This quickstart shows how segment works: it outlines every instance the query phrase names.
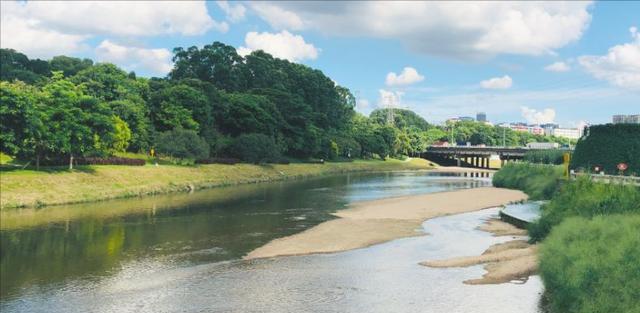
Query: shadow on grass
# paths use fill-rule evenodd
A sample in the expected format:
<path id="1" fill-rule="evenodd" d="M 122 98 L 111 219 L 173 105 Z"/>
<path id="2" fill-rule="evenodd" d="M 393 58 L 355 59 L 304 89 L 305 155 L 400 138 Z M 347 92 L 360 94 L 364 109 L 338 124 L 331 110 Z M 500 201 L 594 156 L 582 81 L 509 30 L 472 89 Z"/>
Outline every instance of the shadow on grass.
<path id="1" fill-rule="evenodd" d="M 68 166 L 42 166 L 37 170 L 35 166 L 28 165 L 30 166 L 25 167 L 18 165 L 8 165 L 0 165 L 0 173 L 8 172 L 27 171 L 34 171 L 46 173 L 62 173 L 66 172 L 70 173 L 73 172 L 92 173 L 96 173 L 94 166 L 88 165 L 82 165 L 74 166 L 73 170 L 69 170 Z"/>

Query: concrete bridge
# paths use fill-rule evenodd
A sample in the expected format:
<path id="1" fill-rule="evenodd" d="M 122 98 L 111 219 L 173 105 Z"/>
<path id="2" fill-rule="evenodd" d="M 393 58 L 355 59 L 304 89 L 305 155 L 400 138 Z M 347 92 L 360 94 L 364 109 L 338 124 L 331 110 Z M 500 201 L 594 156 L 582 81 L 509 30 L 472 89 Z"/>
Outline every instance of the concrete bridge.
<path id="1" fill-rule="evenodd" d="M 455 162 L 456 166 L 483 168 L 490 168 L 489 161 L 492 155 L 499 156 L 502 166 L 506 162 L 523 159 L 526 152 L 531 149 L 523 147 L 487 147 L 465 146 L 454 146 L 450 147 L 434 146 L 430 146 L 425 152 L 421 154 L 422 157 L 436 162 L 448 163 Z"/>

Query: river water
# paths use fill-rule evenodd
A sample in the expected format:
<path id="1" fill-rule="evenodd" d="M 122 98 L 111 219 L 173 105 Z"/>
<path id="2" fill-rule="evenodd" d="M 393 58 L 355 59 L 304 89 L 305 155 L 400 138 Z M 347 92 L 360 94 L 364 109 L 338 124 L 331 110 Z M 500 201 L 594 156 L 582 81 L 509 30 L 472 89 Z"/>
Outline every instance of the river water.
<path id="1" fill-rule="evenodd" d="M 462 284 L 463 280 L 482 276 L 482 266 L 448 269 L 435 269 L 417 265 L 422 261 L 483 253 L 490 245 L 512 239 L 508 237 L 495 237 L 475 229 L 484 220 L 498 215 L 498 208 L 433 219 L 422 224 L 427 236 L 401 239 L 370 247 L 341 253 L 243 261 L 243 255 L 273 239 L 296 233 L 332 218 L 329 213 L 345 208 L 350 202 L 491 185 L 490 180 L 466 174 L 414 172 L 397 172 L 378 174 L 353 174 L 304 180 L 214 189 L 192 193 L 40 209 L 11 210 L 0 213 L 0 311 L 5 312 L 448 312 L 537 312 L 542 284 L 536 275 L 523 284 L 472 286 Z"/>

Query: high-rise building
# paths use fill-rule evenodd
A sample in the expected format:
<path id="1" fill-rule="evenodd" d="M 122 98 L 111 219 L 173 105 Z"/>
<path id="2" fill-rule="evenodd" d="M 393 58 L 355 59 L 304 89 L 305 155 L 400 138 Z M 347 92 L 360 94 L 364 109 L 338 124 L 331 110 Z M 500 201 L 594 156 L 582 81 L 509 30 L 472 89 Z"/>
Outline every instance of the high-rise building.
<path id="1" fill-rule="evenodd" d="M 485 122 L 487 121 L 487 117 L 485 112 L 478 112 L 476 116 L 476 120 L 479 122 Z"/>
<path id="2" fill-rule="evenodd" d="M 637 115 L 614 115 L 612 118 L 613 124 L 640 124 L 640 114 L 635 114 Z"/>

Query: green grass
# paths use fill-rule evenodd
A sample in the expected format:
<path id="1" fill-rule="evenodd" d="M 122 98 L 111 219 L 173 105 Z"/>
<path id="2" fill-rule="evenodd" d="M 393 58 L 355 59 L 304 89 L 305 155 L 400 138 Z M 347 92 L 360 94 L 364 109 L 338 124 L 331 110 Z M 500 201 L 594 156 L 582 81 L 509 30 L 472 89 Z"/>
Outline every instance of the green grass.
<path id="1" fill-rule="evenodd" d="M 288 165 L 273 164 L 261 165 L 244 164 L 228 165 L 218 164 L 187 166 L 172 165 L 120 166 L 111 165 L 95 166 L 79 166 L 70 171 L 64 167 L 48 168 L 42 171 L 26 170 L 5 171 L 0 173 L 0 186 L 2 193 L 0 200 L 0 208 L 21 207 L 29 207 L 94 201 L 118 198 L 183 191 L 221 186 L 281 180 L 358 171 L 378 171 L 426 169 L 430 167 L 427 161 L 422 159 L 414 159 L 403 161 L 390 159 L 386 161 L 370 160 L 359 160 L 352 162 L 328 162 L 324 164 L 293 163 Z"/>
<path id="2" fill-rule="evenodd" d="M 576 216 L 587 218 L 620 213 L 633 213 L 640 214 L 640 188 L 631 185 L 611 184 L 594 182 L 585 176 L 580 179 L 564 184 L 549 202 L 542 207 L 542 213 L 541 218 L 529 226 L 529 234 L 533 241 L 539 241 L 549 234 L 553 227 L 559 224 L 565 219 L 569 217 Z"/>
<path id="3" fill-rule="evenodd" d="M 507 164 L 494 174 L 493 179 L 493 185 L 497 187 L 516 189 L 521 190 L 528 194 L 530 198 L 534 200 L 549 199 L 557 189 L 561 181 L 563 171 L 562 167 L 542 164 L 534 164 L 523 162 L 518 162 Z"/>
<path id="4" fill-rule="evenodd" d="M 553 229 L 541 248 L 540 274 L 544 282 L 550 313 L 601 313 L 605 312 L 636 313 L 640 312 L 640 215 L 625 215 L 600 216 L 590 219 L 575 217 L 569 218 Z"/>

